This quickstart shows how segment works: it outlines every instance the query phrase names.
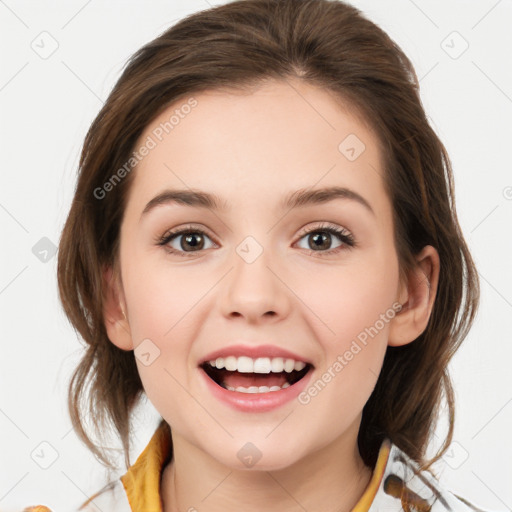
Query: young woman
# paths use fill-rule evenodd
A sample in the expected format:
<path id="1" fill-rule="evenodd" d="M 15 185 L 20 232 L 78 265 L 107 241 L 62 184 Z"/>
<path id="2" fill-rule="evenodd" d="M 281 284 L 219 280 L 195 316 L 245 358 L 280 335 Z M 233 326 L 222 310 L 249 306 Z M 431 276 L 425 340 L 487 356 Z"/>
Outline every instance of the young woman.
<path id="1" fill-rule="evenodd" d="M 352 6 L 329 0 L 239 0 L 188 16 L 139 50 L 132 58 L 87 134 L 82 153 L 77 189 L 59 246 L 58 281 L 65 312 L 88 346 L 70 384 L 70 412 L 77 433 L 100 460 L 110 465 L 109 456 L 84 428 L 84 417 L 94 420 L 98 435 L 112 427 L 118 432 L 126 454 L 127 473 L 91 497 L 79 510 L 138 511 L 274 511 L 479 510 L 467 501 L 447 491 L 428 468 L 444 454 L 452 439 L 454 400 L 447 365 L 472 325 L 478 302 L 478 276 L 456 218 L 450 162 L 444 147 L 428 122 L 420 100 L 416 75 L 408 58 L 384 32 Z M 150 443 L 133 466 L 129 460 L 131 411 L 145 394 L 163 417 Z M 444 393 L 449 407 L 450 430 L 436 458 L 427 461 L 425 454 Z"/>

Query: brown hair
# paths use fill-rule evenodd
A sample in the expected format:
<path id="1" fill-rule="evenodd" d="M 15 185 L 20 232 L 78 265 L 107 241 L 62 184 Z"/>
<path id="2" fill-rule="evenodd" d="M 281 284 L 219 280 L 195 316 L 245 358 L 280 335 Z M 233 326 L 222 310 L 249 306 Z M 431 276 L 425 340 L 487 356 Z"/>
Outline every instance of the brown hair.
<path id="1" fill-rule="evenodd" d="M 167 107 L 194 93 L 213 89 L 247 91 L 269 79 L 298 79 L 323 89 L 354 108 L 377 134 L 384 156 L 386 189 L 393 204 L 396 245 L 402 279 L 414 265 L 414 256 L 426 245 L 433 245 L 439 253 L 441 265 L 437 295 L 427 328 L 413 343 L 398 347 L 388 347 L 378 382 L 363 411 L 358 443 L 363 461 L 373 468 L 381 442 L 386 436 L 426 469 L 442 455 L 452 441 L 454 414 L 454 394 L 446 366 L 468 332 L 478 307 L 479 287 L 477 273 L 456 217 L 451 165 L 446 150 L 428 122 L 419 97 L 419 84 L 411 62 L 389 36 L 352 6 L 333 0 L 238 0 L 185 17 L 134 54 L 87 133 L 80 158 L 78 180 L 72 205 L 61 237 L 58 258 L 58 280 L 61 302 L 70 321 L 86 343 L 86 351 L 69 384 L 69 408 L 74 430 L 103 464 L 113 467 L 105 451 L 94 444 L 85 429 L 85 414 L 89 413 L 100 440 L 112 425 L 121 438 L 128 468 L 131 412 L 144 392 L 132 351 L 119 350 L 107 337 L 102 311 L 104 294 L 101 269 L 110 265 L 118 273 L 119 230 L 133 175 L 129 173 L 101 200 L 96 193 L 130 158 L 134 146 L 146 126 Z M 449 432 L 437 455 L 426 465 L 425 453 L 444 396 L 448 406 Z"/>

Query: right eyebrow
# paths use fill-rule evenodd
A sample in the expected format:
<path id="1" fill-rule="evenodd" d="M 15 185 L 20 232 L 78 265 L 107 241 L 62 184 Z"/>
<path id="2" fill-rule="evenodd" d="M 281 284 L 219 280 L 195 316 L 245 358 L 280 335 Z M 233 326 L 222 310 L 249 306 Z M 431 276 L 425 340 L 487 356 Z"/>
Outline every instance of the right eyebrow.
<path id="1" fill-rule="evenodd" d="M 162 205 L 175 203 L 192 207 L 197 207 L 219 211 L 227 211 L 226 203 L 221 201 L 221 200 L 217 195 L 201 191 L 188 190 L 166 189 L 149 201 L 142 212 L 141 218 L 150 211 L 157 207 Z"/>

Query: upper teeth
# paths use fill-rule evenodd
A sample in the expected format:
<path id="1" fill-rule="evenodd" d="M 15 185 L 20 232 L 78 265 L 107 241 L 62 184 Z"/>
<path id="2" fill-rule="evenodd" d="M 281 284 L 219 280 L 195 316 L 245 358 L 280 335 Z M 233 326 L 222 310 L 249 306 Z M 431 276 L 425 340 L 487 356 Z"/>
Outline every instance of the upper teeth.
<path id="1" fill-rule="evenodd" d="M 232 356 L 224 357 L 220 357 L 215 360 L 210 360 L 209 364 L 213 367 L 220 369 L 224 368 L 229 371 L 237 371 L 241 373 L 268 373 L 272 372 L 279 373 L 283 371 L 289 373 L 295 370 L 300 371 L 307 365 L 304 362 L 291 359 L 262 357 L 255 359 L 245 356 L 238 357 Z"/>

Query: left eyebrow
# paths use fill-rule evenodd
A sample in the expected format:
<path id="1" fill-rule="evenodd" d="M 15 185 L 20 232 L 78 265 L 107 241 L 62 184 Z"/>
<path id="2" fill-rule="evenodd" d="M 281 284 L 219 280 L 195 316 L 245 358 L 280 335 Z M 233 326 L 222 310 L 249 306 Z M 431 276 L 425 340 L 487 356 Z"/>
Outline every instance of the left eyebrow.
<path id="1" fill-rule="evenodd" d="M 356 202 L 365 207 L 375 217 L 375 213 L 369 202 L 362 196 L 354 190 L 344 187 L 333 186 L 319 189 L 301 189 L 289 194 L 280 204 L 281 208 L 293 209 L 304 206 L 308 206 L 326 203 L 338 199 L 351 200 Z"/>
<path id="2" fill-rule="evenodd" d="M 375 213 L 368 201 L 362 196 L 353 190 L 345 187 L 339 187 L 335 186 L 318 189 L 301 189 L 290 193 L 282 199 L 279 205 L 280 209 L 295 209 L 301 207 L 322 204 L 338 199 L 351 200 L 360 204 L 371 213 L 375 216 Z M 141 218 L 150 211 L 158 206 L 162 205 L 175 203 L 191 207 L 196 207 L 225 212 L 229 210 L 226 200 L 223 200 L 217 195 L 198 190 L 188 190 L 166 189 L 149 201 L 141 214 Z"/>

